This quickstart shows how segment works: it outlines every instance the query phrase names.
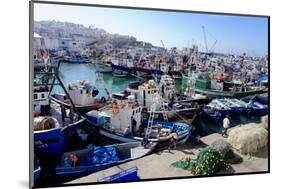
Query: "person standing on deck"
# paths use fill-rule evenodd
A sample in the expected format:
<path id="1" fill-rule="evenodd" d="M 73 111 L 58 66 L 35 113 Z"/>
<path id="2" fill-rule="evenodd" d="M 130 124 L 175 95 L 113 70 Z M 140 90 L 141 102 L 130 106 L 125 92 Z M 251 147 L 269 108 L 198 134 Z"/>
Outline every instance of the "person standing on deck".
<path id="1" fill-rule="evenodd" d="M 170 152 L 171 147 L 174 147 L 175 150 L 177 146 L 176 145 L 176 141 L 175 137 L 179 134 L 176 132 L 174 133 L 172 133 L 172 135 L 170 139 L 170 142 L 168 148 L 168 152 Z"/>
<path id="2" fill-rule="evenodd" d="M 65 124 L 66 111 L 64 105 L 62 104 L 60 105 L 61 111 L 61 115 L 62 123 Z"/>
<path id="3" fill-rule="evenodd" d="M 223 120 L 223 129 L 222 136 L 225 137 L 226 136 L 227 137 L 228 136 L 227 131 L 229 128 L 230 123 L 229 116 L 230 115 L 226 115 L 226 116 Z"/>

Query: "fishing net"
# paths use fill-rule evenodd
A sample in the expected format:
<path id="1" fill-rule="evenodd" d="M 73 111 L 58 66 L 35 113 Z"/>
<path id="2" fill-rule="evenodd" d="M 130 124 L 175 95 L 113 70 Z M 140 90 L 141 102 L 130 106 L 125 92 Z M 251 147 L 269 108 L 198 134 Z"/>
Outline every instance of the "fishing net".
<path id="1" fill-rule="evenodd" d="M 191 170 L 192 174 L 196 176 L 207 176 L 214 175 L 218 172 L 228 170 L 229 166 L 224 159 L 220 152 L 210 147 L 209 147 L 202 149 L 197 156 L 196 160 L 192 160 L 188 157 L 184 158 L 181 160 L 173 163 L 172 166 L 179 168 L 181 168 L 187 170 Z"/>
<path id="2" fill-rule="evenodd" d="M 225 159 L 230 159 L 234 157 L 231 145 L 227 142 L 221 139 L 215 141 L 209 146 L 221 153 L 222 157 Z"/>
<path id="3" fill-rule="evenodd" d="M 268 129 L 268 116 L 264 116 L 262 117 L 261 118 L 261 122 L 262 126 L 266 129 Z"/>
<path id="4" fill-rule="evenodd" d="M 54 118 L 50 117 L 38 117 L 34 118 L 34 131 L 46 130 L 51 129 L 57 127 L 58 123 L 57 122 Z"/>
<path id="5" fill-rule="evenodd" d="M 214 149 L 221 153 L 222 157 L 224 158 L 227 163 L 235 164 L 240 163 L 243 161 L 243 158 L 234 152 L 231 145 L 226 141 L 221 139 L 217 139 L 219 140 L 214 141 L 210 146 Z"/>
<path id="6" fill-rule="evenodd" d="M 268 131 L 260 125 L 259 124 L 255 124 L 251 123 L 253 124 L 248 124 L 240 127 L 236 127 L 232 129 L 229 133 L 228 141 L 232 146 L 232 147 L 236 149 L 242 154 L 252 154 L 258 152 L 258 150 L 268 145 Z"/>

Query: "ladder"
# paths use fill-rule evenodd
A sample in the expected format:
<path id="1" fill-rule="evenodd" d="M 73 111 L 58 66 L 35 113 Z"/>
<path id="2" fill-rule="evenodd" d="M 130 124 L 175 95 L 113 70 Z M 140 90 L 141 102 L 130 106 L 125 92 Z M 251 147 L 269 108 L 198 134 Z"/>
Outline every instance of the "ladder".
<path id="1" fill-rule="evenodd" d="M 155 104 L 152 104 L 150 110 L 149 118 L 147 126 L 147 129 L 145 134 L 145 138 L 148 139 L 150 135 L 152 130 L 152 126 L 154 118 L 156 106 Z"/>
<path id="2" fill-rule="evenodd" d="M 164 120 L 164 121 L 168 121 L 168 119 L 166 109 L 164 100 L 162 98 L 161 103 L 161 109 L 163 113 L 162 112 Z"/>

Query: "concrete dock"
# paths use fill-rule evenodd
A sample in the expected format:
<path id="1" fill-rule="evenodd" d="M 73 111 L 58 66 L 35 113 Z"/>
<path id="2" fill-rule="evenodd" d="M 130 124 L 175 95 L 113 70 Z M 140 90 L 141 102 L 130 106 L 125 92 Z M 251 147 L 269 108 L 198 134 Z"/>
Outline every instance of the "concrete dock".
<path id="1" fill-rule="evenodd" d="M 193 145 L 185 144 L 178 146 L 176 150 L 171 150 L 169 153 L 167 149 L 160 152 L 152 154 L 142 158 L 132 161 L 98 172 L 92 174 L 72 181 L 67 183 L 81 183 L 96 182 L 98 178 L 105 177 L 119 172 L 126 169 L 136 166 L 138 169 L 138 176 L 142 179 L 170 178 L 175 177 L 184 177 L 193 176 L 190 171 L 185 170 L 173 167 L 171 164 L 177 161 L 182 159 L 183 157 L 188 156 L 194 159 L 198 153 L 200 149 L 209 145 L 216 140 L 220 139 L 227 140 L 219 134 L 215 133 L 205 137 L 201 138 L 202 143 L 197 145 Z M 268 171 L 268 153 L 267 148 L 260 150 L 260 152 L 254 156 L 248 156 L 243 155 L 236 151 L 234 152 L 243 158 L 243 162 L 239 164 L 231 164 L 231 170 L 226 173 L 232 174 L 236 173 L 255 172 Z"/>

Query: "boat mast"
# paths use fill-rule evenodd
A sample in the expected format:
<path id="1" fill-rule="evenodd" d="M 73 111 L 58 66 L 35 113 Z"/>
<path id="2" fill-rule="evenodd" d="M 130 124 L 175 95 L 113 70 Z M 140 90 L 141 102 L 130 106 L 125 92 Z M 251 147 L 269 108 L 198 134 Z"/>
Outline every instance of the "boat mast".
<path id="1" fill-rule="evenodd" d="M 59 76 L 59 68 L 62 60 L 61 57 L 56 58 L 58 59 L 58 64 L 54 72 L 53 73 L 53 77 L 54 75 L 53 79 L 49 93 L 49 97 L 50 95 L 52 90 L 55 84 L 55 80 L 57 80 L 59 82 L 58 85 L 61 86 L 67 97 L 70 101 L 71 108 L 70 109 L 71 119 L 73 116 L 73 112 L 74 112 L 79 115 L 80 118 L 81 116 L 79 112 L 76 107 L 71 98 L 62 81 Z"/>
<path id="2" fill-rule="evenodd" d="M 202 27 L 204 38 L 204 40 L 206 51 L 207 54 L 208 52 L 207 40 L 206 35 L 205 28 L 203 25 Z"/>

